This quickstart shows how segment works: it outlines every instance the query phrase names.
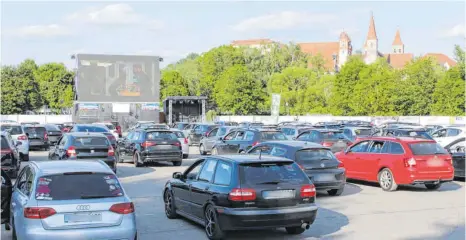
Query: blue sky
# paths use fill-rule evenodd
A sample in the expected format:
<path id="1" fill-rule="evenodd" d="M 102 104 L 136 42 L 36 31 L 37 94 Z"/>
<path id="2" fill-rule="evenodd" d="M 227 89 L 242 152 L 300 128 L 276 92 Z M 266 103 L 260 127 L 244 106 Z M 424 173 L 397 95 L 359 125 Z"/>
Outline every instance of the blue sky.
<path id="1" fill-rule="evenodd" d="M 62 62 L 71 67 L 73 63 L 70 59 L 70 55 L 77 52 L 86 53 L 159 55 L 165 58 L 164 65 L 178 60 L 191 52 L 203 52 L 220 45 L 227 44 L 234 40 L 258 38 L 268 38 L 284 42 L 323 42 L 338 41 L 339 34 L 343 29 L 348 32 L 355 50 L 362 49 L 367 32 L 371 12 L 373 12 L 379 41 L 379 52 L 390 52 L 391 46 L 397 27 L 399 27 L 406 52 L 421 55 L 429 52 L 444 53 L 452 57 L 453 44 L 465 44 L 465 2 L 403 2 L 399 1 L 381 2 L 346 2 L 288 2 L 141 2 L 135 3 L 129 2 L 15 2 L 2 2 L 1 37 L 1 64 L 16 64 L 27 58 L 33 58 L 39 63 L 55 61 Z"/>

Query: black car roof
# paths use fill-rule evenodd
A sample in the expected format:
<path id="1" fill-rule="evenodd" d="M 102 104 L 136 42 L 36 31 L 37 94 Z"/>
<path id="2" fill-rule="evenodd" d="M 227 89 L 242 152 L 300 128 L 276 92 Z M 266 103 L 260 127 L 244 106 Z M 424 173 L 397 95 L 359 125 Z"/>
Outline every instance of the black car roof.
<path id="1" fill-rule="evenodd" d="M 103 132 L 97 132 L 99 133 L 95 132 L 72 132 L 70 133 L 66 133 L 64 134 L 69 135 L 73 137 L 78 137 L 93 136 L 97 136 L 101 137 L 101 136 L 105 137 Z"/>
<path id="2" fill-rule="evenodd" d="M 277 162 L 275 161 L 284 162 L 293 162 L 295 161 L 285 158 L 281 157 L 269 156 L 263 155 L 259 157 L 258 155 L 246 155 L 242 154 L 244 155 L 220 155 L 210 156 L 206 158 L 212 158 L 224 160 L 232 162 L 243 163 L 257 163 L 271 161 Z"/>
<path id="3" fill-rule="evenodd" d="M 326 149 L 330 149 L 319 144 L 314 143 L 305 141 L 267 141 L 259 144 L 260 145 L 270 143 L 277 145 L 288 146 L 288 147 L 299 148 L 317 148 L 322 149 L 322 148 Z"/>

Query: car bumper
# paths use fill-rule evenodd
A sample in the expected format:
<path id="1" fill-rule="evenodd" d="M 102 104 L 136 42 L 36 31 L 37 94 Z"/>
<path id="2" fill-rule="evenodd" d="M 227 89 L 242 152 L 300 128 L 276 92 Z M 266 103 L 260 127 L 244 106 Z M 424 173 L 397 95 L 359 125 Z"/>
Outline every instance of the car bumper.
<path id="1" fill-rule="evenodd" d="M 465 169 L 460 169 L 456 168 L 455 171 L 454 176 L 457 177 L 463 177 L 464 179 L 465 175 Z"/>
<path id="2" fill-rule="evenodd" d="M 180 150 L 180 152 L 175 155 L 176 154 L 168 153 L 160 153 L 154 154 L 155 153 L 148 154 L 144 154 L 144 152 L 141 156 L 141 161 L 145 163 L 146 162 L 151 162 L 170 161 L 182 161 L 183 157 L 183 154 Z"/>
<path id="3" fill-rule="evenodd" d="M 448 182 L 453 180 L 454 176 L 454 171 L 452 168 L 451 171 L 439 171 L 427 173 L 422 173 L 412 172 L 407 176 L 406 181 L 400 181 L 399 184 L 420 184 L 436 182 Z M 395 177 L 396 179 L 396 174 Z"/>
<path id="4" fill-rule="evenodd" d="M 301 226 L 302 223 L 313 223 L 317 215 L 317 211 L 318 207 L 314 204 L 307 204 L 302 206 L 294 207 L 270 209 L 260 209 L 262 210 L 244 208 L 240 209 L 225 208 L 217 207 L 217 209 L 220 225 L 223 230 L 233 230 L 256 229 L 273 228 L 293 226 Z"/>
<path id="5" fill-rule="evenodd" d="M 305 171 L 308 176 L 312 181 L 317 191 L 318 190 L 326 190 L 339 189 L 344 187 L 346 183 L 346 177 L 345 170 L 342 168 L 338 168 L 336 169 L 314 170 L 307 170 Z"/>
<path id="6" fill-rule="evenodd" d="M 84 158 L 80 159 L 74 158 L 68 158 L 68 160 L 75 160 L 92 161 L 92 160 L 96 161 L 100 160 L 104 162 L 113 170 L 116 168 L 116 162 L 117 162 L 115 157 L 109 157 L 107 158 Z"/>
<path id="7" fill-rule="evenodd" d="M 44 142 L 34 141 L 30 141 L 29 146 L 29 148 L 40 148 L 49 147 L 50 143 L 49 145 L 49 142 Z"/>

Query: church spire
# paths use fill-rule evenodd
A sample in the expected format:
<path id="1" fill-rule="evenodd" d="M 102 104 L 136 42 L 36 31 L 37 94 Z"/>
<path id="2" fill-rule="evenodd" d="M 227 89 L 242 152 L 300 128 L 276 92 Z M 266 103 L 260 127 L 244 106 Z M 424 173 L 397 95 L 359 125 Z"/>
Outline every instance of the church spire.
<path id="1" fill-rule="evenodd" d="M 393 41 L 392 45 L 403 45 L 400 35 L 400 33 L 399 29 L 397 29 L 394 41 Z"/>
<path id="2" fill-rule="evenodd" d="M 375 27 L 375 23 L 372 11 L 371 13 L 371 16 L 369 28 L 366 40 L 377 40 L 376 30 Z"/>

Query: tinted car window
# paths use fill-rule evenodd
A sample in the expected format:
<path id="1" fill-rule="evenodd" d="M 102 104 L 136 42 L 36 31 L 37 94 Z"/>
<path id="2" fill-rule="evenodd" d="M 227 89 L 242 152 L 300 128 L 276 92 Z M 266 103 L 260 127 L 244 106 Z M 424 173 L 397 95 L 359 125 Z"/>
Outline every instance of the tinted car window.
<path id="1" fill-rule="evenodd" d="M 108 129 L 104 128 L 105 127 L 93 126 L 77 126 L 76 129 L 79 132 L 108 132 Z"/>
<path id="2" fill-rule="evenodd" d="M 343 139 L 344 137 L 343 133 L 341 132 L 322 132 L 321 135 L 323 138 L 324 139 Z"/>
<path id="3" fill-rule="evenodd" d="M 361 142 L 357 144 L 351 148 L 351 152 L 356 152 L 354 153 L 361 152 L 366 152 L 370 142 L 368 141 L 363 141 L 365 142 Z"/>
<path id="4" fill-rule="evenodd" d="M 425 155 L 444 154 L 448 154 L 448 152 L 442 147 L 438 144 L 433 142 L 422 142 L 420 143 L 413 143 L 409 144 L 409 146 L 411 149 L 414 155 Z"/>
<path id="5" fill-rule="evenodd" d="M 23 130 L 22 130 L 21 126 L 4 125 L 2 125 L 1 128 L 2 131 L 7 131 L 12 135 L 16 135 L 23 134 Z"/>
<path id="6" fill-rule="evenodd" d="M 215 127 L 216 126 L 204 125 L 200 125 L 199 127 L 199 131 L 204 132 L 205 132 L 209 131 Z"/>
<path id="7" fill-rule="evenodd" d="M 75 137 L 73 143 L 74 146 L 89 146 L 104 145 L 108 145 L 108 139 L 104 137 Z"/>
<path id="8" fill-rule="evenodd" d="M 7 140 L 4 136 L 1 136 L 1 149 L 9 149 L 10 147 Z"/>
<path id="9" fill-rule="evenodd" d="M 296 152 L 296 161 L 320 161 L 323 159 L 330 159 L 337 160 L 335 156 L 330 150 L 322 149 L 306 149 Z"/>
<path id="10" fill-rule="evenodd" d="M 43 176 L 38 179 L 35 196 L 37 200 L 68 200 L 83 199 L 95 197 L 102 197 L 102 198 L 123 196 L 122 188 L 115 175 L 102 173 L 82 174 L 66 174 Z"/>
<path id="11" fill-rule="evenodd" d="M 254 132 L 249 131 L 247 132 L 246 133 L 246 134 L 244 138 L 245 141 L 252 141 L 254 138 Z"/>
<path id="12" fill-rule="evenodd" d="M 401 144 L 395 142 L 391 142 L 390 145 L 390 153 L 393 154 L 404 154 L 404 150 L 402 146 L 401 145 Z"/>
<path id="13" fill-rule="evenodd" d="M 161 132 L 156 131 L 154 132 L 147 132 L 146 135 L 146 139 L 149 140 L 176 140 L 177 138 L 177 137 L 174 133 L 170 132 L 165 132 L 159 131 Z"/>
<path id="14" fill-rule="evenodd" d="M 285 148 L 278 147 L 274 147 L 271 152 L 270 154 L 274 156 L 284 157 L 287 151 Z"/>
<path id="15" fill-rule="evenodd" d="M 371 129 L 355 129 L 355 131 L 353 131 L 357 134 L 355 135 L 362 136 L 367 136 L 371 135 L 372 131 Z"/>
<path id="16" fill-rule="evenodd" d="M 261 132 L 261 139 L 264 140 L 287 140 L 286 136 L 281 132 L 274 132 L 270 131 L 272 132 Z"/>
<path id="17" fill-rule="evenodd" d="M 267 182 L 293 182 L 298 184 L 302 184 L 306 182 L 307 178 L 297 164 L 293 162 L 282 162 L 272 163 L 266 162 L 268 163 L 260 163 L 240 164 L 240 172 L 241 184 L 250 185 L 267 184 Z"/>
<path id="18" fill-rule="evenodd" d="M 461 132 L 461 130 L 457 129 L 447 129 L 446 137 L 447 136 L 456 136 L 460 134 Z"/>
<path id="19" fill-rule="evenodd" d="M 220 128 L 219 129 L 219 130 L 217 134 L 217 136 L 224 136 L 227 132 L 227 128 L 223 127 L 222 127 Z"/>
<path id="20" fill-rule="evenodd" d="M 199 180 L 210 182 L 211 181 L 214 174 L 215 166 L 216 168 L 217 161 L 215 160 L 209 159 L 204 165 L 199 175 Z"/>
<path id="21" fill-rule="evenodd" d="M 46 131 L 45 127 L 24 127 L 24 131 L 30 135 L 30 136 L 35 134 L 40 135 L 45 135 Z"/>
<path id="22" fill-rule="evenodd" d="M 45 125 L 45 127 L 47 130 L 48 131 L 62 131 L 57 127 L 59 126 L 53 125 Z"/>
<path id="23" fill-rule="evenodd" d="M 176 138 L 185 138 L 184 134 L 182 132 L 178 131 L 174 131 L 173 133 L 178 137 Z"/>
<path id="24" fill-rule="evenodd" d="M 231 178 L 232 168 L 230 164 L 223 162 L 219 162 L 217 165 L 215 172 L 214 182 L 215 184 L 224 185 L 229 185 L 231 180 Z"/>

